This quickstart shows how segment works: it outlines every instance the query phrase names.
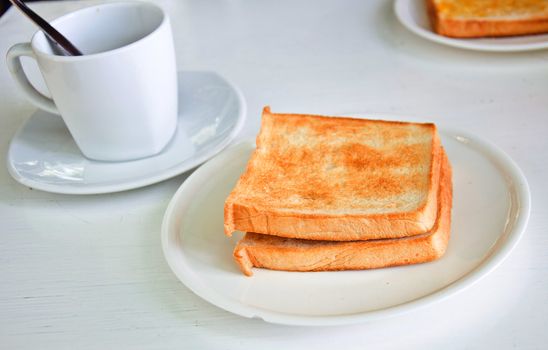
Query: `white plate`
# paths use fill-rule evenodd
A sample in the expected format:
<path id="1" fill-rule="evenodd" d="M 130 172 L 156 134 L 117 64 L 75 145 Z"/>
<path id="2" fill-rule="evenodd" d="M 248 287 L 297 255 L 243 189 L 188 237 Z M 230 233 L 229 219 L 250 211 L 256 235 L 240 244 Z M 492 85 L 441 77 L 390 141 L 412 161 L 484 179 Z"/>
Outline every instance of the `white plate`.
<path id="1" fill-rule="evenodd" d="M 94 194 L 121 191 L 149 185 L 175 176 L 193 168 L 207 160 L 225 148 L 236 135 L 243 124 L 246 112 L 246 106 L 242 95 L 236 87 L 214 72 L 198 71 L 178 72 L 179 88 L 179 118 L 177 130 L 172 140 L 160 154 L 151 157 L 125 162 L 104 162 L 87 159 L 80 152 L 60 116 L 40 111 L 31 116 L 15 135 L 9 147 L 7 162 L 9 172 L 17 181 L 29 187 L 50 192 L 73 194 Z"/>
<path id="2" fill-rule="evenodd" d="M 467 49 L 485 51 L 510 52 L 536 50 L 548 48 L 548 34 L 531 35 L 510 37 L 496 38 L 461 39 L 451 38 L 439 35 L 432 31 L 426 8 L 425 0 L 396 0 L 394 4 L 394 9 L 397 17 L 404 26 L 415 34 L 432 41 L 451 46 Z"/>
<path id="3" fill-rule="evenodd" d="M 446 254 L 438 261 L 418 265 L 372 270 L 332 272 L 289 272 L 254 269 L 254 276 L 250 278 L 242 275 L 232 257 L 232 250 L 241 233 L 227 239 L 223 232 L 223 202 L 242 172 L 254 147 L 253 142 L 242 143 L 226 150 L 194 172 L 181 186 L 169 204 L 162 225 L 162 246 L 168 264 L 179 279 L 195 293 L 216 306 L 245 317 L 257 317 L 273 323 L 296 325 L 336 325 L 354 323 L 400 314 L 444 299 L 473 284 L 500 264 L 518 242 L 528 222 L 530 203 L 528 185 L 522 173 L 510 158 L 494 146 L 476 137 L 452 130 L 445 130 L 440 134 L 454 170 L 454 203 L 451 239 Z"/>

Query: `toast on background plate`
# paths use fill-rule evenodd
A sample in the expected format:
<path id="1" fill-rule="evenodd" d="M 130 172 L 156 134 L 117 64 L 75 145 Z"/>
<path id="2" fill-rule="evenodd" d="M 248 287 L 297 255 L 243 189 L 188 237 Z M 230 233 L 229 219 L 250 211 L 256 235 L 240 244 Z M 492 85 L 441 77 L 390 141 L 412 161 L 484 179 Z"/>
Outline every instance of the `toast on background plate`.
<path id="1" fill-rule="evenodd" d="M 429 123 L 413 123 L 291 114 L 274 114 L 267 106 L 263 112 L 261 128 L 256 142 L 257 146 L 249 161 L 245 171 L 225 202 L 224 215 L 225 232 L 229 237 L 235 230 L 292 238 L 337 241 L 349 241 L 406 237 L 430 232 L 436 221 L 438 209 L 438 196 L 442 151 L 436 125 Z"/>
<path id="2" fill-rule="evenodd" d="M 248 233 L 238 242 L 234 251 L 234 257 L 242 272 L 248 276 L 252 276 L 252 266 L 277 270 L 296 271 L 319 271 L 368 269 L 428 262 L 439 258 L 445 253 L 450 234 L 452 199 L 452 172 L 450 164 L 444 153 L 443 157 L 438 199 L 438 211 L 436 223 L 429 233 L 402 238 L 343 242 L 309 240 L 285 238 L 254 233 Z"/>
<path id="3" fill-rule="evenodd" d="M 544 33 L 548 32 L 548 0 L 426 0 L 428 12 L 434 31 L 441 35 L 458 38 L 501 37 Z"/>

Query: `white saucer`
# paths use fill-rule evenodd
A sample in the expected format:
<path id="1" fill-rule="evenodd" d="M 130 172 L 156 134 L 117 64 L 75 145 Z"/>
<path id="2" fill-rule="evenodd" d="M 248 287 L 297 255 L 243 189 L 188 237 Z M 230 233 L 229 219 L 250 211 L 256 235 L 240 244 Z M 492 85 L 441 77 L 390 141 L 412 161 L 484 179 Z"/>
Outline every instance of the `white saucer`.
<path id="1" fill-rule="evenodd" d="M 396 0 L 394 4 L 394 9 L 397 17 L 402 24 L 412 32 L 424 38 L 438 43 L 460 48 L 483 51 L 510 52 L 538 50 L 548 48 L 548 34 L 532 35 L 497 38 L 459 39 L 446 37 L 438 34 L 432 31 L 426 8 L 425 0 Z"/>
<path id="2" fill-rule="evenodd" d="M 453 130 L 441 129 L 442 141 L 453 167 L 454 196 L 451 239 L 446 254 L 438 261 L 418 265 L 363 271 L 317 272 L 302 273 L 254 269 L 254 277 L 245 277 L 239 270 L 232 256 L 232 251 L 241 233 L 230 239 L 223 234 L 223 207 L 224 201 L 242 172 L 254 147 L 253 141 L 237 145 L 226 150 L 199 168 L 186 180 L 175 194 L 166 211 L 162 226 L 162 246 L 167 262 L 179 280 L 200 297 L 221 308 L 242 316 L 260 318 L 268 322 L 293 325 L 338 325 L 362 322 L 400 314 L 440 301 L 468 287 L 489 273 L 505 259 L 518 242 L 527 224 L 530 208 L 530 196 L 526 179 L 512 160 L 500 150 L 477 137 Z"/>
<path id="3" fill-rule="evenodd" d="M 152 184 L 175 176 L 193 168 L 207 160 L 225 148 L 236 135 L 242 127 L 246 112 L 246 106 L 243 96 L 236 87 L 214 72 L 200 71 L 184 71 L 178 73 L 179 85 L 179 115 L 178 128 L 173 139 L 159 155 L 127 162 L 104 162 L 87 159 L 80 152 L 60 116 L 40 111 L 31 116 L 15 135 L 9 147 L 7 162 L 9 172 L 17 181 L 29 187 L 50 192 L 72 194 L 92 194 L 122 191 Z"/>

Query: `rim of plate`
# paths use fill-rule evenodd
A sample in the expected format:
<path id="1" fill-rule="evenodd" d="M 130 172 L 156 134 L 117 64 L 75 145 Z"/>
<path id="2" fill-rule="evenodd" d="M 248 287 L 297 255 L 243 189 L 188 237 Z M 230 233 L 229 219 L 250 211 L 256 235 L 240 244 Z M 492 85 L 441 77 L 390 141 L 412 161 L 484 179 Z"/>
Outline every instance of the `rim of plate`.
<path id="1" fill-rule="evenodd" d="M 416 6 L 412 3 L 417 1 L 415 0 L 395 0 L 394 5 L 394 11 L 400 23 L 409 30 L 419 36 L 432 41 L 454 47 L 471 50 L 493 52 L 515 52 L 540 50 L 548 48 L 548 40 L 545 42 L 510 44 L 483 43 L 470 41 L 470 40 L 445 37 L 437 34 L 429 30 L 425 30 L 414 21 L 409 13 L 409 6 Z"/>
<path id="2" fill-rule="evenodd" d="M 225 139 L 210 151 L 202 154 L 192 159 L 188 165 L 182 166 L 186 160 L 179 163 L 157 174 L 145 178 L 100 185 L 91 185 L 81 186 L 48 184 L 26 178 L 20 175 L 12 164 L 10 155 L 12 144 L 32 118 L 32 116 L 28 118 L 18 129 L 10 141 L 8 148 L 8 155 L 6 161 L 9 174 L 18 182 L 25 186 L 46 192 L 64 194 L 87 195 L 113 193 L 125 191 L 139 188 L 154 184 L 174 177 L 194 168 L 207 161 L 225 149 L 236 136 L 243 127 L 247 110 L 245 99 L 241 90 L 228 79 L 214 71 L 191 71 L 195 72 L 211 73 L 216 75 L 228 85 L 235 93 L 240 107 L 238 115 L 236 117 L 236 123 Z"/>
<path id="3" fill-rule="evenodd" d="M 452 283 L 427 295 L 410 301 L 373 311 L 355 313 L 346 315 L 306 316 L 278 312 L 245 305 L 213 292 L 205 285 L 193 277 L 193 270 L 187 265 L 177 265 L 180 258 L 184 258 L 184 254 L 174 243 L 179 243 L 179 233 L 181 212 L 186 211 L 191 205 L 191 201 L 181 201 L 182 197 L 191 198 L 193 192 L 199 191 L 199 184 L 209 180 L 203 175 L 219 168 L 239 155 L 239 151 L 249 147 L 255 147 L 254 141 L 246 140 L 225 150 L 196 170 L 178 189 L 169 203 L 163 219 L 161 233 L 162 247 L 165 258 L 172 271 L 183 284 L 199 297 L 220 308 L 247 318 L 259 318 L 270 323 L 305 326 L 324 326 L 354 324 L 400 315 L 441 301 L 462 291 L 476 283 L 500 265 L 513 250 L 523 235 L 529 219 L 531 202 L 529 186 L 523 172 L 508 155 L 491 142 L 459 129 L 440 127 L 441 134 L 456 138 L 459 142 L 474 145 L 477 150 L 492 160 L 497 167 L 501 167 L 507 172 L 506 183 L 515 193 L 514 199 L 518 205 L 518 213 L 513 226 L 505 241 L 473 269 Z M 396 119 L 397 115 L 390 117 Z"/>

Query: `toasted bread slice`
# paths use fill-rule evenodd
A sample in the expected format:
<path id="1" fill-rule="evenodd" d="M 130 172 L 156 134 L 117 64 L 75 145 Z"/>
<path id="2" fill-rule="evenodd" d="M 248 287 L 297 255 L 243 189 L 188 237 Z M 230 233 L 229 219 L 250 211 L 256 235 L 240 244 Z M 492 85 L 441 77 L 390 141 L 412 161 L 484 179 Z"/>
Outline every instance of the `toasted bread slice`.
<path id="1" fill-rule="evenodd" d="M 403 238 L 345 242 L 317 241 L 285 238 L 248 232 L 238 243 L 234 251 L 234 257 L 243 273 L 248 276 L 252 276 L 252 267 L 258 267 L 277 270 L 296 271 L 315 271 L 368 269 L 428 262 L 439 258 L 445 253 L 450 234 L 452 199 L 452 178 L 451 167 L 445 155 L 443 160 L 438 200 L 438 218 L 434 227 L 430 233 Z"/>
<path id="2" fill-rule="evenodd" d="M 464 38 L 511 36 L 544 33 L 548 32 L 548 0 L 484 0 L 480 1 L 470 0 L 426 0 L 429 14 L 434 31 L 444 36 Z"/>
<path id="3" fill-rule="evenodd" d="M 426 124 L 289 114 L 274 114 L 264 108 L 260 133 L 257 138 L 257 146 L 248 163 L 247 168 L 225 202 L 225 233 L 230 236 L 235 230 L 305 239 L 344 241 L 403 237 L 429 232 L 436 220 L 441 151 L 440 141 L 435 124 Z"/>

